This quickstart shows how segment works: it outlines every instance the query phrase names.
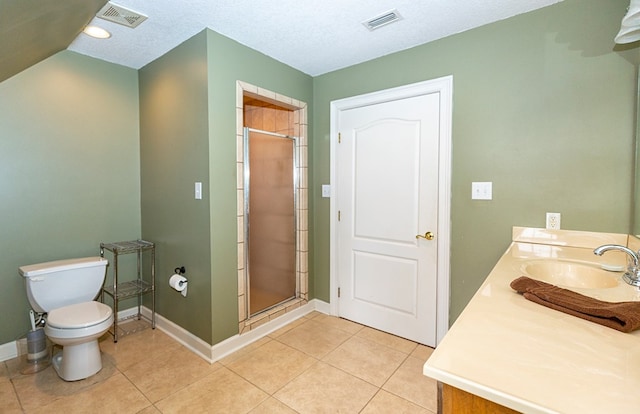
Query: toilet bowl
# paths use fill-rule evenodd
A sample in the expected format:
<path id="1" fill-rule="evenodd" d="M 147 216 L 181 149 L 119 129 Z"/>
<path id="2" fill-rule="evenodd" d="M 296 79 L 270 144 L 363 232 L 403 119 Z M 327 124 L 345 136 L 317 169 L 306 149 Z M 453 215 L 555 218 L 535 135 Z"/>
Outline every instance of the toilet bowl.
<path id="1" fill-rule="evenodd" d="M 113 312 L 109 306 L 95 301 L 83 302 L 54 309 L 48 315 L 44 330 L 47 337 L 54 343 L 63 346 L 62 351 L 53 356 L 52 363 L 59 376 L 66 381 L 74 381 L 86 378 L 98 372 L 102 367 L 98 338 L 108 331 L 113 322 Z"/>
<path id="2" fill-rule="evenodd" d="M 106 273 L 107 260 L 101 257 L 84 257 L 86 258 L 68 259 L 23 266 L 19 268 L 20 274 L 24 277 L 27 297 L 34 311 L 43 315 L 47 314 L 44 333 L 53 343 L 63 347 L 62 351 L 52 358 L 52 363 L 59 376 L 65 381 L 74 381 L 86 378 L 100 371 L 102 364 L 98 340 L 112 325 L 114 316 L 111 307 L 95 301 L 103 285 Z"/>

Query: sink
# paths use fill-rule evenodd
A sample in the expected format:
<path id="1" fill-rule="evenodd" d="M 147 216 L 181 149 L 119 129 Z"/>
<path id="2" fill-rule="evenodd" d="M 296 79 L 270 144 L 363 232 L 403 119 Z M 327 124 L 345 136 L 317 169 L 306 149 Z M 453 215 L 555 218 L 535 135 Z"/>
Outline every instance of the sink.
<path id="1" fill-rule="evenodd" d="M 553 260 L 539 260 L 541 261 L 529 262 L 523 266 L 523 270 L 529 277 L 555 285 L 562 287 L 589 289 L 602 289 L 616 287 L 619 283 L 619 274 L 606 271 L 595 265 L 590 265 L 567 261 Z"/>

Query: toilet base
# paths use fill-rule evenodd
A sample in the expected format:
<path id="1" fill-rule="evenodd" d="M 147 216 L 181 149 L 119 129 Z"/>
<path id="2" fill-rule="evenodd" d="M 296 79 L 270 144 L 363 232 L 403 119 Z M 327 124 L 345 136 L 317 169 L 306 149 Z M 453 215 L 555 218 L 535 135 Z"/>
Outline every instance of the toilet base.
<path id="1" fill-rule="evenodd" d="M 102 361 L 98 341 L 94 340 L 74 345 L 67 345 L 63 346 L 62 352 L 59 352 L 52 357 L 52 364 L 59 377 L 66 381 L 75 381 L 87 378 L 99 372 L 102 368 Z"/>

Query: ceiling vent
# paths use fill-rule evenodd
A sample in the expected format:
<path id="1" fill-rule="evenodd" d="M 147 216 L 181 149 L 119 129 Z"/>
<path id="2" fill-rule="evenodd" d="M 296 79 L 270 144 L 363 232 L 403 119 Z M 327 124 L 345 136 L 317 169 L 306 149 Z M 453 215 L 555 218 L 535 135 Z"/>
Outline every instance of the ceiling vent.
<path id="1" fill-rule="evenodd" d="M 386 25 L 402 20 L 402 17 L 395 8 L 393 10 L 386 12 L 366 21 L 362 23 L 368 30 L 372 31 Z"/>
<path id="2" fill-rule="evenodd" d="M 110 2 L 107 2 L 105 6 L 97 13 L 96 17 L 126 26 L 131 28 L 135 28 L 145 20 L 147 19 L 147 16 L 141 14 Z"/>

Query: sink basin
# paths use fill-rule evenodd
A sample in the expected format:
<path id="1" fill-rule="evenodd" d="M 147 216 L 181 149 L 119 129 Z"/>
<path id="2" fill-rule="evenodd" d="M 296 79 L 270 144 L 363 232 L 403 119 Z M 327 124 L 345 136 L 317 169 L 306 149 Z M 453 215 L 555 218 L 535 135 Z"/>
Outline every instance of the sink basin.
<path id="1" fill-rule="evenodd" d="M 567 261 L 551 260 L 543 260 L 527 263 L 523 268 L 529 277 L 562 287 L 589 289 L 600 289 L 616 287 L 619 283 L 619 279 L 618 274 L 607 271 L 595 266 Z"/>

